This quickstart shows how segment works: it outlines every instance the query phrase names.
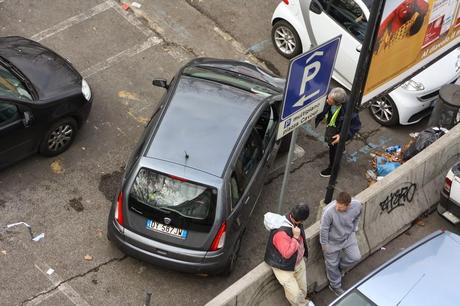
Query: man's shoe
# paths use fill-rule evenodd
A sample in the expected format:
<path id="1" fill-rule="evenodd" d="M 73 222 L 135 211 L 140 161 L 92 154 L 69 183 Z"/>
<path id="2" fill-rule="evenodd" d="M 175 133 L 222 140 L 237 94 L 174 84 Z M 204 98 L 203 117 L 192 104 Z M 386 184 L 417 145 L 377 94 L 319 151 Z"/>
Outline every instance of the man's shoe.
<path id="1" fill-rule="evenodd" d="M 320 176 L 323 177 L 330 177 L 331 175 L 331 168 L 327 168 L 325 169 L 320 172 Z"/>
<path id="2" fill-rule="evenodd" d="M 329 289 L 337 296 L 339 296 L 343 294 L 345 292 L 341 287 L 335 288 L 330 285 L 329 284 Z"/>

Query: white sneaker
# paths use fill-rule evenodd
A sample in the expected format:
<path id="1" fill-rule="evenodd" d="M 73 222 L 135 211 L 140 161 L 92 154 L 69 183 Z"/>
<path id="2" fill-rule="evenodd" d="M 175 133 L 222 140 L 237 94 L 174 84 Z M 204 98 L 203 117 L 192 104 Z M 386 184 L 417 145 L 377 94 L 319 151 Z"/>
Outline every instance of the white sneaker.
<path id="1" fill-rule="evenodd" d="M 306 305 L 309 306 L 315 306 L 315 305 L 312 301 L 308 301 L 310 302 Z"/>

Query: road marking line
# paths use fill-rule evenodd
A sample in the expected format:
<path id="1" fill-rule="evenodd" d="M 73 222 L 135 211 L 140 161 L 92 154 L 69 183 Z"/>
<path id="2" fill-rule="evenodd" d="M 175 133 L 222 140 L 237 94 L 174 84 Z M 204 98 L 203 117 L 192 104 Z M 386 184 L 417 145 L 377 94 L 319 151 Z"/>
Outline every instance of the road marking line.
<path id="1" fill-rule="evenodd" d="M 40 41 L 56 34 L 72 26 L 80 23 L 113 7 L 113 1 L 108 0 L 92 8 L 86 12 L 76 15 L 65 20 L 55 25 L 32 36 L 31 39 L 36 41 Z"/>
<path id="2" fill-rule="evenodd" d="M 35 305 L 39 305 L 43 303 L 46 300 L 52 297 L 58 293 L 59 291 L 55 289 L 55 290 L 52 291 L 44 295 L 39 296 L 28 302 L 24 305 L 31 305 L 29 306 Z"/>
<path id="3" fill-rule="evenodd" d="M 146 26 L 133 15 L 133 14 L 126 11 L 122 9 L 120 5 L 114 0 L 110 0 L 108 1 L 112 3 L 112 6 L 117 13 L 118 13 L 130 23 L 134 26 L 146 36 L 149 37 L 155 35 L 155 34 L 151 29 Z"/>
<path id="4" fill-rule="evenodd" d="M 64 280 L 56 273 L 49 275 L 46 271 L 51 268 L 46 264 L 42 262 L 41 267 L 36 264 L 34 266 L 48 278 L 54 286 L 58 286 L 57 289 L 61 291 L 70 301 L 76 305 L 81 306 L 90 306 L 88 302 L 81 297 L 69 284 L 63 282 Z"/>
<path id="5" fill-rule="evenodd" d="M 130 48 L 120 52 L 117 54 L 108 58 L 107 59 L 92 66 L 83 71 L 81 74 L 84 78 L 88 78 L 97 73 L 106 69 L 110 67 L 114 64 L 120 62 L 121 58 L 126 57 L 131 57 L 136 55 L 156 45 L 160 44 L 163 40 L 155 36 L 153 36 L 148 38 L 145 42 L 138 44 Z"/>

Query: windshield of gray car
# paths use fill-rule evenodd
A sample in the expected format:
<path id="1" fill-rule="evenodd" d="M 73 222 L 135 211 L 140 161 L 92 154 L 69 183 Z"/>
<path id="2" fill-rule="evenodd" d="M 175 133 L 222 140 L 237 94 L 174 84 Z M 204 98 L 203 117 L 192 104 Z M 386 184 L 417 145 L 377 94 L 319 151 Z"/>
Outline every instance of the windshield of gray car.
<path id="1" fill-rule="evenodd" d="M 266 96 L 270 96 L 278 93 L 275 90 L 271 89 L 262 82 L 256 80 L 233 72 L 217 68 L 207 67 L 190 66 L 185 68 L 183 72 L 183 75 L 204 79 L 217 82 L 228 85 L 251 92 L 259 95 Z"/>
<path id="2" fill-rule="evenodd" d="M 149 169 L 142 168 L 138 173 L 130 192 L 130 196 L 139 202 L 164 212 L 173 212 L 187 218 L 203 220 L 208 218 L 213 210 L 217 193 L 216 189 L 192 182 L 175 176 L 165 175 Z"/>

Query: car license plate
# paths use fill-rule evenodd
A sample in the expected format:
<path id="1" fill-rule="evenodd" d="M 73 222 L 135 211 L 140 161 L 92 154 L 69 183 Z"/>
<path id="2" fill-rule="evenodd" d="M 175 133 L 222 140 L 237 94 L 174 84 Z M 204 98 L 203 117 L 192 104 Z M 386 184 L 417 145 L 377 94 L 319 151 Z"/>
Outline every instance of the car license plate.
<path id="1" fill-rule="evenodd" d="M 167 234 L 178 238 L 185 239 L 186 239 L 188 233 L 187 230 L 178 228 L 160 223 L 159 222 L 147 219 L 146 224 L 146 228 L 150 230 Z"/>

